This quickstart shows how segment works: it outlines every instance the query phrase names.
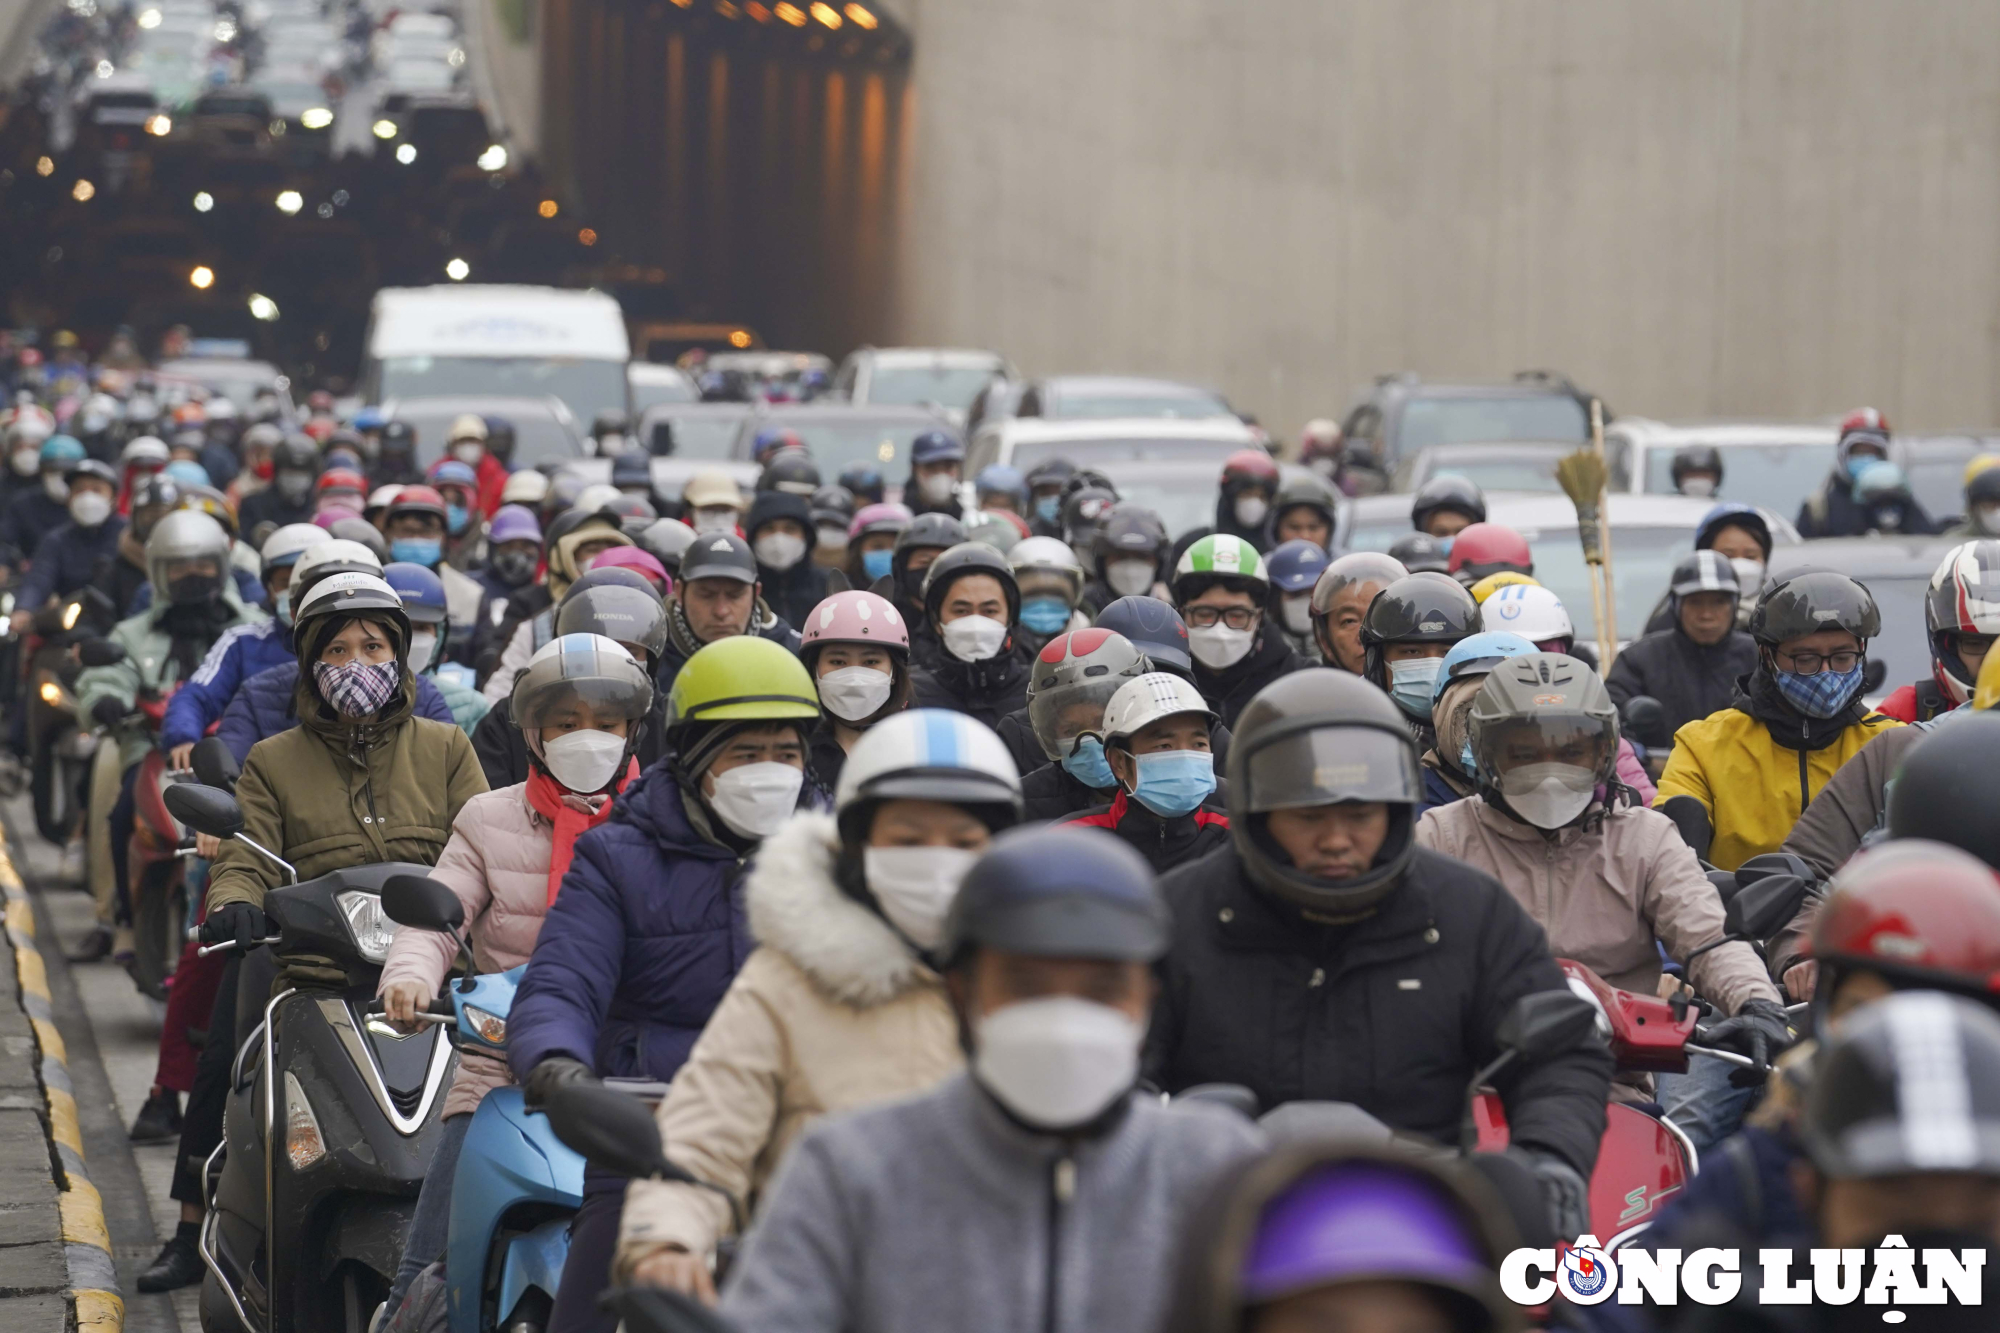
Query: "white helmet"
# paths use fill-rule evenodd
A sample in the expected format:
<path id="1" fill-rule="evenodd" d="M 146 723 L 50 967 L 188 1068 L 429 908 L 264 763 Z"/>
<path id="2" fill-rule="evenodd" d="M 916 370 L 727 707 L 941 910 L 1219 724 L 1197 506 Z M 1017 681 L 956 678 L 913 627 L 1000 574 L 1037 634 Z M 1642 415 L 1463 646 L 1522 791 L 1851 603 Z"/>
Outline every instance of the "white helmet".
<path id="1" fill-rule="evenodd" d="M 311 523 L 294 523 L 280 526 L 268 536 L 260 551 L 261 569 L 267 573 L 272 569 L 296 564 L 308 550 L 331 540 L 326 531 Z"/>
<path id="2" fill-rule="evenodd" d="M 30 443 L 38 445 L 55 433 L 55 422 L 53 416 L 40 406 L 30 403 L 17 408 L 10 414 L 6 430 L 6 436 L 9 446 L 17 448 Z"/>
<path id="3" fill-rule="evenodd" d="M 959 712 L 935 709 L 919 709 L 896 714 L 870 727 L 846 758 L 836 787 L 835 806 L 844 838 L 857 842 L 867 831 L 859 824 L 875 801 L 898 798 L 937 801 L 976 807 L 998 807 L 1005 817 L 994 822 L 996 827 L 1017 822 L 1021 812 L 1021 785 L 1018 769 L 1005 743 L 989 727 Z"/>
<path id="4" fill-rule="evenodd" d="M 621 498 L 621 492 L 614 486 L 607 483 L 592 483 L 579 491 L 574 507 L 589 512 L 594 512 Z"/>
<path id="5" fill-rule="evenodd" d="M 1212 720 L 1216 716 L 1192 682 L 1170 673 L 1152 672 L 1127 681 L 1111 696 L 1098 731 L 1106 739 L 1130 737 L 1152 723 L 1167 717 L 1196 712 Z"/>
<path id="6" fill-rule="evenodd" d="M 1575 632 L 1571 618 L 1557 595 L 1545 587 L 1533 584 L 1508 584 L 1492 594 L 1480 607 L 1483 630 L 1515 633 L 1538 644 L 1557 639 L 1574 639 Z"/>
<path id="7" fill-rule="evenodd" d="M 1026 573 L 1052 573 L 1066 578 L 1072 586 L 1072 597 L 1080 597 L 1084 582 L 1084 570 L 1074 550 L 1066 543 L 1056 538 L 1036 536 L 1018 541 L 1007 553 L 1007 564 L 1018 582 Z"/>
<path id="8" fill-rule="evenodd" d="M 518 504 L 532 508 L 540 504 L 547 495 L 549 488 L 549 477 L 535 468 L 525 468 L 510 475 L 502 489 L 501 500 L 502 504 Z"/>
<path id="9" fill-rule="evenodd" d="M 330 572 L 355 570 L 379 574 L 382 567 L 379 558 L 363 544 L 350 540 L 328 538 L 312 545 L 295 561 L 291 587 L 298 588 L 316 576 L 316 572 L 331 566 Z"/>

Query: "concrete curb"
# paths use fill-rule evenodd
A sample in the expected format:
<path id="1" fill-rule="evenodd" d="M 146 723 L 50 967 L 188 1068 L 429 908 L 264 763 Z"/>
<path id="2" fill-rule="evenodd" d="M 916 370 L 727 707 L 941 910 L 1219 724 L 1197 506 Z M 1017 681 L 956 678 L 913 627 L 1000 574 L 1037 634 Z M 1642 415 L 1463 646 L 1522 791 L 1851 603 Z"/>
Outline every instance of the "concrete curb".
<path id="1" fill-rule="evenodd" d="M 115 1333 L 123 1328 L 124 1313 L 101 1196 L 89 1179 L 64 1042 L 54 1023 L 46 969 L 36 943 L 33 906 L 5 846 L 0 846 L 0 900 L 4 900 L 4 925 L 19 982 L 21 1007 L 30 1021 L 38 1051 L 37 1066 L 46 1109 L 48 1134 L 63 1177 L 57 1181 L 62 1236 L 76 1327 L 89 1333 Z"/>

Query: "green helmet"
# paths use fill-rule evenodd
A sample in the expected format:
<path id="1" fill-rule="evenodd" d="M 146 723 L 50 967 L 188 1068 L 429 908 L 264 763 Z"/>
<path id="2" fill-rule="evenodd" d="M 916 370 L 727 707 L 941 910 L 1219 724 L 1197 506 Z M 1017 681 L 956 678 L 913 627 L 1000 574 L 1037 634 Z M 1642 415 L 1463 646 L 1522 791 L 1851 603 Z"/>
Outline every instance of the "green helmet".
<path id="1" fill-rule="evenodd" d="M 1261 598 L 1268 591 L 1269 583 L 1264 562 L 1255 547 L 1241 538 L 1226 534 L 1211 534 L 1196 541 L 1182 554 L 1175 570 L 1173 589 L 1177 600 L 1184 602 L 1218 581 Z"/>
<path id="2" fill-rule="evenodd" d="M 754 635 L 735 635 L 709 644 L 691 656 L 676 675 L 670 692 L 667 724 L 670 731 L 689 724 L 719 722 L 815 720 L 821 715 L 812 679 L 798 658 L 779 644 Z"/>

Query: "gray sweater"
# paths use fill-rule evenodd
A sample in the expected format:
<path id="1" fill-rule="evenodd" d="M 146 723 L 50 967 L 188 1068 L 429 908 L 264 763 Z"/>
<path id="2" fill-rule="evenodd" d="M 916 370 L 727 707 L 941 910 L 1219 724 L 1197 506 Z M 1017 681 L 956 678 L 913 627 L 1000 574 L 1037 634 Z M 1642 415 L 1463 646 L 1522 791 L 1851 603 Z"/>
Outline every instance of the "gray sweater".
<path id="1" fill-rule="evenodd" d="M 723 1292 L 722 1311 L 746 1333 L 934 1333 L 941 1329 L 980 1329 L 984 1333 L 1152 1333 L 1165 1310 L 1180 1223 L 1219 1171 L 1262 1146 L 1255 1126 L 1227 1111 L 1198 1105 L 1166 1106 L 1136 1094 L 1127 1116 L 1104 1138 L 1079 1142 L 1025 1132 L 963 1073 L 923 1096 L 826 1118 L 801 1137 L 784 1164 Z"/>

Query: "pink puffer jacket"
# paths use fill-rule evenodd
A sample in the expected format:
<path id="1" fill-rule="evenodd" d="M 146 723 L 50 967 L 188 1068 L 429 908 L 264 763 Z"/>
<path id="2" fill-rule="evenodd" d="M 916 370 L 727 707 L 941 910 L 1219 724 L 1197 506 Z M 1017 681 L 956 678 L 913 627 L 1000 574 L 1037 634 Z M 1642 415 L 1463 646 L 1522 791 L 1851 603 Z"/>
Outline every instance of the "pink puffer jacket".
<path id="1" fill-rule="evenodd" d="M 480 974 L 504 971 L 528 962 L 546 914 L 553 825 L 529 806 L 524 783 L 480 794 L 465 803 L 453 824 L 451 835 L 431 875 L 459 896 L 469 926 L 473 958 Z M 449 937 L 441 932 L 398 928 L 377 991 L 396 981 L 418 981 L 438 993 L 457 956 Z M 504 1061 L 465 1051 L 461 1056 L 443 1107 L 443 1116 L 472 1113 L 487 1091 L 513 1081 Z"/>

